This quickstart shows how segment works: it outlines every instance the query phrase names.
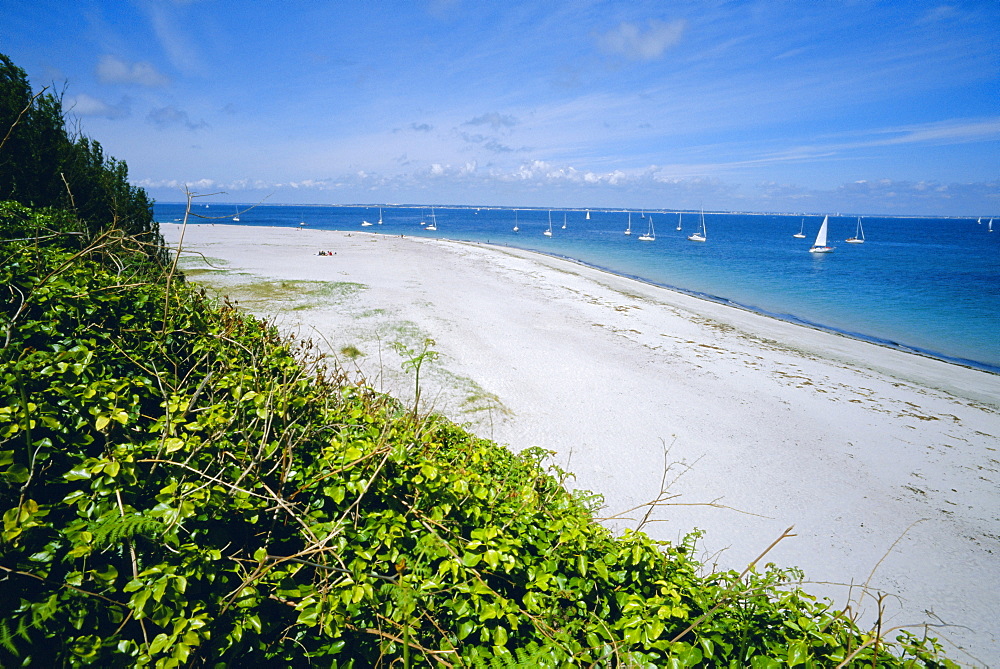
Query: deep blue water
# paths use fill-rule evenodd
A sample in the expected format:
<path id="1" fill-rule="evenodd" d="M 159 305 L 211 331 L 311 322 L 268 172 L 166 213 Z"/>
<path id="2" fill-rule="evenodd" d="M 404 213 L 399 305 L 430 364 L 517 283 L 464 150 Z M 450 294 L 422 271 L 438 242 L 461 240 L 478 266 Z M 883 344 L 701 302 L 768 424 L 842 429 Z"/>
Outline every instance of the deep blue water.
<path id="1" fill-rule="evenodd" d="M 590 210 L 589 221 L 584 210 L 552 210 L 553 236 L 546 238 L 549 210 L 519 209 L 516 213 L 519 232 L 513 232 L 515 213 L 513 209 L 436 207 L 437 232 L 427 232 L 420 223 L 430 221 L 431 209 L 416 207 L 383 207 L 383 224 L 361 227 L 362 220 L 378 221 L 378 207 L 262 205 L 241 214 L 239 225 L 299 227 L 303 221 L 310 228 L 440 237 L 513 246 L 570 258 L 621 274 L 784 318 L 911 350 L 1000 374 L 1000 218 L 989 234 L 986 220 L 966 219 L 863 217 L 865 244 L 844 244 L 856 231 L 857 216 L 830 216 L 829 243 L 837 249 L 829 254 L 808 253 L 822 220 L 820 216 L 704 213 L 708 242 L 695 244 L 686 238 L 699 227 L 699 212 L 683 212 L 682 230 L 677 232 L 678 212 L 652 212 L 656 241 L 640 242 L 638 236 L 647 231 L 648 221 L 639 210 L 631 214 L 633 235 L 625 236 L 628 214 L 621 211 Z M 195 204 L 195 213 L 221 219 L 191 219 L 195 222 L 233 223 L 235 204 Z M 154 210 L 157 221 L 170 222 L 183 218 L 184 204 L 157 203 Z M 805 239 L 793 238 L 804 219 Z"/>

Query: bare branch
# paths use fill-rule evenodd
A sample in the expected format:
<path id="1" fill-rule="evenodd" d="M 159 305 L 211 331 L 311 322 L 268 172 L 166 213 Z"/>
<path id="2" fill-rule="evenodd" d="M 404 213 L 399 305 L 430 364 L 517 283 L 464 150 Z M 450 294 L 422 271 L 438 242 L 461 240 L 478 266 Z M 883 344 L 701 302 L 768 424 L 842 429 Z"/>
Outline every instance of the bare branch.
<path id="1" fill-rule="evenodd" d="M 10 137 L 15 127 L 19 124 L 23 117 L 32 107 L 37 99 L 42 96 L 48 88 L 47 86 L 41 89 L 31 100 L 28 104 L 19 114 L 12 125 L 11 125 L 2 141 L 0 141 L 0 151 L 2 151 L 3 147 Z"/>

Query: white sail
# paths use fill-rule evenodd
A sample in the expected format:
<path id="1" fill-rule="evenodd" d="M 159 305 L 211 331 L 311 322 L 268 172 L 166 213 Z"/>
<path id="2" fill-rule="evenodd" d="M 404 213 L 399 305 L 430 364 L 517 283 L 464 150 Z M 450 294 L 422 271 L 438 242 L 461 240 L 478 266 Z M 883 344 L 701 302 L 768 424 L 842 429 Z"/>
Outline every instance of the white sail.
<path id="1" fill-rule="evenodd" d="M 814 244 L 815 247 L 827 247 L 828 216 L 827 215 L 821 225 Z"/>
<path id="2" fill-rule="evenodd" d="M 698 242 L 705 242 L 707 238 L 707 230 L 705 224 L 704 215 L 702 209 L 700 219 L 700 230 L 688 236 L 688 240 Z"/>
<path id="3" fill-rule="evenodd" d="M 813 246 L 808 251 L 812 253 L 827 253 L 833 251 L 833 247 L 829 247 L 827 244 L 828 216 L 825 216 L 820 228 Z"/>
<path id="4" fill-rule="evenodd" d="M 638 237 L 638 240 L 643 241 L 655 241 L 655 232 L 651 214 L 648 217 L 648 222 L 649 224 L 647 233 Z"/>
<path id="5" fill-rule="evenodd" d="M 859 215 L 857 223 L 857 228 L 855 236 L 851 237 L 846 240 L 847 243 L 858 244 L 864 243 L 864 233 L 861 218 Z"/>
<path id="6" fill-rule="evenodd" d="M 628 212 L 628 226 L 625 232 L 623 233 L 626 235 L 631 235 L 631 212 Z"/>

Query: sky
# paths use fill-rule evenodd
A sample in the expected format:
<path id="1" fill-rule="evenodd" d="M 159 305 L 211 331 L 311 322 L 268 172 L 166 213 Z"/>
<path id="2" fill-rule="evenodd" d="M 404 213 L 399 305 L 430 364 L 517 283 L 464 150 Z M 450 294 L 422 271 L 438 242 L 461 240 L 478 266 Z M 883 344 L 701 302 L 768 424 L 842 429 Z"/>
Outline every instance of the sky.
<path id="1" fill-rule="evenodd" d="M 313 1 L 299 0 L 0 0 L 0 50 L 26 71 L 36 91 L 47 85 L 62 95 L 72 129 L 99 141 L 107 153 L 127 163 L 131 180 L 160 202 L 183 201 L 185 188 L 218 201 L 321 204 L 386 203 L 837 213 L 1000 217 L 1000 1 L 924 2 L 920 0 L 670 0 L 506 0 Z"/>

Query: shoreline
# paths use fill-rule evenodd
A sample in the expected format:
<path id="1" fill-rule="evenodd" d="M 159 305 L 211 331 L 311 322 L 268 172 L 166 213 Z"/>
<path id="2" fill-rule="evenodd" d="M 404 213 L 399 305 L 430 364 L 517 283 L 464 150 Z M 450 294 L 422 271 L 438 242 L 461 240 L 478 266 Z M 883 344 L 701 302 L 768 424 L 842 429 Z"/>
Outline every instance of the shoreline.
<path id="1" fill-rule="evenodd" d="M 779 314 L 731 300 L 724 297 L 671 285 L 656 282 L 637 275 L 625 274 L 603 266 L 586 262 L 572 257 L 531 249 L 491 243 L 462 240 L 444 237 L 440 240 L 458 244 L 485 245 L 499 250 L 512 249 L 568 262 L 617 277 L 634 281 L 712 303 L 798 326 L 886 348 L 892 350 L 994 375 L 1000 377 L 1000 367 L 979 361 L 951 356 L 941 353 L 912 346 L 862 333 L 840 329 L 798 317 L 793 314 Z M 361 231 L 355 234 L 379 235 L 383 233 Z"/>
<path id="2" fill-rule="evenodd" d="M 951 355 L 937 351 L 856 331 L 848 330 L 800 317 L 794 314 L 773 312 L 721 296 L 654 281 L 641 276 L 619 272 L 604 266 L 587 262 L 573 257 L 535 249 L 492 242 L 455 239 L 448 237 L 426 237 L 418 235 L 406 235 L 410 239 L 422 239 L 444 241 L 452 243 L 489 246 L 499 250 L 511 249 L 565 261 L 618 277 L 631 280 L 684 295 L 806 328 L 859 341 L 893 350 L 995 375 L 1000 378 L 1000 365 Z M 341 230 L 313 228 L 312 232 L 325 232 L 392 237 L 397 235 L 367 230 Z M 221 222 L 217 224 L 254 229 L 287 230 L 300 230 L 296 227 L 256 225 L 244 225 Z M 355 205 L 309 205 L 314 206 L 341 206 L 350 208 Z M 190 226 L 205 225 L 215 225 L 210 223 L 189 223 Z M 161 225 L 177 225 L 177 222 L 162 222 Z"/>
<path id="3" fill-rule="evenodd" d="M 1000 664 L 999 640 L 991 611 L 1000 610 L 1000 504 L 1000 385 L 993 374 L 810 328 L 541 253 L 481 243 L 357 232 L 199 224 L 187 228 L 184 246 L 217 261 L 215 270 L 194 259 L 181 266 L 191 279 L 237 298 L 242 308 L 272 318 L 282 329 L 318 339 L 343 366 L 362 372 L 375 388 L 412 399 L 412 382 L 389 343 L 400 340 L 412 348 L 430 336 L 440 357 L 420 377 L 429 406 L 514 451 L 535 445 L 554 452 L 554 463 L 576 475 L 566 485 L 603 494 L 608 516 L 656 499 L 667 468 L 673 496 L 642 530 L 654 538 L 676 542 L 695 527 L 706 531 L 699 544 L 705 566 L 741 570 L 791 524 L 798 536 L 778 544 L 765 559 L 806 570 L 806 591 L 850 606 L 870 625 L 878 604 L 849 582 L 894 595 L 882 627 L 936 621 L 927 611 L 957 627 L 930 630 L 955 651 L 952 658 L 975 665 Z M 605 522 L 615 532 L 639 524 L 636 519 Z M 175 244 L 179 225 L 162 224 L 164 236 Z M 317 257 L 317 249 L 332 249 L 334 257 Z"/>

